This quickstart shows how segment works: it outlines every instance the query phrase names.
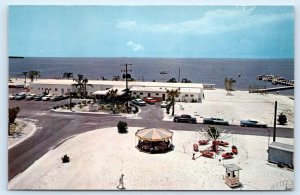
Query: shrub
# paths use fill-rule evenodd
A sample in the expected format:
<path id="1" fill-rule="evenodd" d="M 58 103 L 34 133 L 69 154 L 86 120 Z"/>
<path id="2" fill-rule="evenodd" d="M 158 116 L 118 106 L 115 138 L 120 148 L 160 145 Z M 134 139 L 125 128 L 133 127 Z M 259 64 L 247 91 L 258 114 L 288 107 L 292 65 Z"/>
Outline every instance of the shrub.
<path id="1" fill-rule="evenodd" d="M 285 114 L 281 113 L 278 117 L 277 121 L 278 121 L 280 125 L 285 125 L 287 122 L 287 118 Z"/>
<path id="2" fill-rule="evenodd" d="M 69 155 L 68 157 L 66 153 L 61 159 L 62 159 L 62 163 L 66 163 L 70 162 L 70 158 Z"/>
<path id="3" fill-rule="evenodd" d="M 127 128 L 128 128 L 127 123 L 128 122 L 120 121 L 119 121 L 117 125 L 118 129 L 118 132 L 121 133 L 128 133 Z"/>

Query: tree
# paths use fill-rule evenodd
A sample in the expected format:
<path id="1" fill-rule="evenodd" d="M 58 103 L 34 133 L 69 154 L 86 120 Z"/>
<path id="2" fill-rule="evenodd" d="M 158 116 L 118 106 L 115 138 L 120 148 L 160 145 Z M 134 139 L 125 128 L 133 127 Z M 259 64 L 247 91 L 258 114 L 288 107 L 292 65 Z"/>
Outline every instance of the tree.
<path id="1" fill-rule="evenodd" d="M 88 79 L 83 76 L 82 74 L 78 74 L 78 76 L 77 74 L 78 78 L 74 80 L 78 83 L 74 84 L 71 85 L 75 86 L 78 90 L 78 93 L 80 96 L 85 98 L 87 95 L 87 85 L 93 87 L 93 85 L 91 84 L 86 84 L 88 83 Z"/>
<path id="2" fill-rule="evenodd" d="M 114 114 L 115 110 L 114 111 L 115 104 L 115 100 L 117 96 L 117 93 L 118 89 L 112 89 L 108 91 L 106 95 L 108 99 L 110 99 L 112 103 L 112 108 Z"/>
<path id="3" fill-rule="evenodd" d="M 32 81 L 33 81 L 35 77 L 36 81 L 38 77 L 39 79 L 41 75 L 40 71 L 32 70 L 28 72 L 28 76 L 31 80 Z"/>
<path id="4" fill-rule="evenodd" d="M 9 113 L 8 129 L 8 135 L 11 135 L 10 129 L 10 125 L 11 123 L 15 123 L 15 118 L 16 120 L 17 115 L 20 111 L 20 108 L 18 107 L 13 107 L 8 109 L 10 110 L 8 111 Z"/>
<path id="5" fill-rule="evenodd" d="M 65 72 L 63 75 L 63 78 L 67 78 L 69 80 L 71 78 L 73 78 L 73 73 L 69 72 Z"/>
<path id="6" fill-rule="evenodd" d="M 229 78 L 225 77 L 225 81 L 224 82 L 225 88 L 227 92 L 228 96 L 229 95 L 232 93 L 230 92 L 235 90 L 233 90 L 233 86 L 236 82 L 237 81 L 232 78 Z"/>
<path id="7" fill-rule="evenodd" d="M 220 137 L 220 133 L 217 129 L 217 128 L 213 126 L 209 126 L 207 132 L 210 137 L 215 140 L 216 140 Z"/>
<path id="8" fill-rule="evenodd" d="M 175 98 L 179 96 L 180 92 L 178 89 L 174 90 L 173 89 L 171 90 L 167 90 L 167 94 L 168 98 L 169 99 L 171 100 L 172 110 L 172 116 L 174 116 L 175 106 Z"/>
<path id="9" fill-rule="evenodd" d="M 24 83 L 26 83 L 26 80 L 28 72 L 25 71 L 24 73 L 23 71 L 21 75 L 24 75 L 25 80 Z"/>
<path id="10" fill-rule="evenodd" d="M 277 121 L 278 121 L 280 125 L 285 125 L 287 122 L 287 118 L 285 114 L 282 113 L 278 116 Z"/>

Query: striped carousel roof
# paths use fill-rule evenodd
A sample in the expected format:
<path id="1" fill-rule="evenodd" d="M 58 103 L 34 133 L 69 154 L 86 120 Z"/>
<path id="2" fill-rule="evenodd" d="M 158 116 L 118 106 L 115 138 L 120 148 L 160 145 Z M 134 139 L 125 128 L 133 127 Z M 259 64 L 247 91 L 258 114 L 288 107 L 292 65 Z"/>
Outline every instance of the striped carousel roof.
<path id="1" fill-rule="evenodd" d="M 170 131 L 166 129 L 156 128 L 150 128 L 148 129 L 142 129 L 137 131 L 135 135 L 140 139 L 142 140 L 153 141 L 159 141 L 166 140 L 170 138 L 172 138 L 173 132 Z"/>

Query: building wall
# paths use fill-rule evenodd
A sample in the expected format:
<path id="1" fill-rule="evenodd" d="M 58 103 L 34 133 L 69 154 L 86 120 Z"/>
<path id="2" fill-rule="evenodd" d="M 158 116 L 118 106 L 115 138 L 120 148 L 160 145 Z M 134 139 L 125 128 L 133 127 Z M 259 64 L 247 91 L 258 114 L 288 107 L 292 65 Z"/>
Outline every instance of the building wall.
<path id="1" fill-rule="evenodd" d="M 71 90 L 72 88 L 72 86 L 68 85 L 56 85 L 46 84 L 48 85 L 42 84 L 30 84 L 29 91 L 30 89 L 30 93 L 37 94 L 41 94 L 46 91 L 44 90 L 47 89 L 52 89 L 48 92 L 51 94 L 60 95 L 60 94 L 64 94 Z"/>
<path id="2" fill-rule="evenodd" d="M 289 151 L 282 150 L 275 148 L 269 147 L 268 161 L 274 163 L 282 163 L 287 164 L 291 166 L 294 166 L 293 161 L 293 152 L 289 152 Z"/>
<path id="3" fill-rule="evenodd" d="M 40 94 L 44 92 L 46 87 L 47 89 L 51 88 L 50 94 L 62 95 L 65 94 L 70 91 L 77 91 L 76 87 L 71 85 L 72 84 L 48 84 L 34 83 L 34 82 L 30 84 L 30 92 L 36 94 Z M 178 98 L 175 98 L 176 101 L 185 102 L 192 102 L 192 100 L 199 102 L 202 102 L 203 93 L 203 89 L 198 87 L 199 91 L 198 93 L 194 92 L 181 92 Z M 91 92 L 100 91 L 106 90 L 110 88 L 125 88 L 124 82 L 119 84 L 113 83 L 115 84 L 101 84 L 93 85 L 93 87 L 91 87 L 87 85 L 87 91 L 89 95 Z M 145 91 L 141 92 L 135 92 L 136 93 L 135 95 L 133 90 L 132 95 L 135 97 L 139 95 L 142 98 L 147 97 L 151 97 L 163 99 L 163 93 L 166 100 L 167 98 L 167 93 L 162 91 L 158 92 L 152 92 L 154 91 L 149 92 Z M 129 83 L 129 88 L 131 88 L 133 83 Z"/>

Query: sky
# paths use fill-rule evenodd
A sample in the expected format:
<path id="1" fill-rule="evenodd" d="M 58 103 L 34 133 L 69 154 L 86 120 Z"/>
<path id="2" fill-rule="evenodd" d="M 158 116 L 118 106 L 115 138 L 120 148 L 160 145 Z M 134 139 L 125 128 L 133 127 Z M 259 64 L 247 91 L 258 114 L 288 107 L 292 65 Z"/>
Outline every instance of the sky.
<path id="1" fill-rule="evenodd" d="M 8 56 L 38 57 L 159 57 L 182 58 L 294 58 L 294 8 L 290 6 L 199 6 L 34 6 L 29 5 L 25 6 L 10 6 L 8 21 Z"/>

